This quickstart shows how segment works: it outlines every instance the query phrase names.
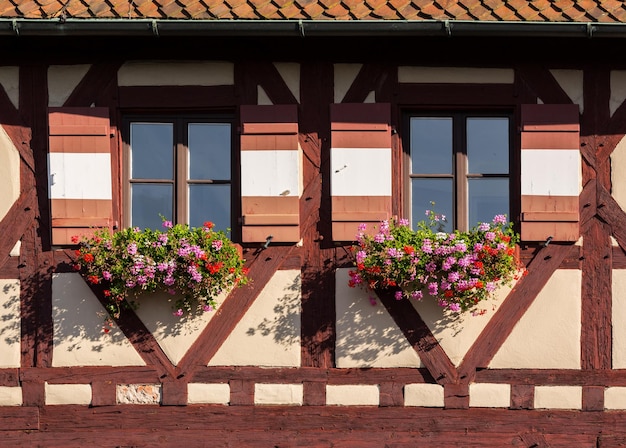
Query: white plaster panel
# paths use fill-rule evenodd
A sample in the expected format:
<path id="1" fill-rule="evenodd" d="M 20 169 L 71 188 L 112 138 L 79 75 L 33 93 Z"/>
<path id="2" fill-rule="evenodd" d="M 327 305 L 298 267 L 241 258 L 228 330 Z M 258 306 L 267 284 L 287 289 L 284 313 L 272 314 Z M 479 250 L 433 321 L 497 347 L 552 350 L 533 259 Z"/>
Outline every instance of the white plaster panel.
<path id="1" fill-rule="evenodd" d="M 92 392 L 91 385 L 87 384 L 51 384 L 45 383 L 45 401 L 46 405 L 67 405 L 71 404 L 78 405 L 87 405 L 91 404 L 92 396 Z"/>
<path id="2" fill-rule="evenodd" d="M 439 306 L 436 299 L 426 294 L 421 301 L 411 300 L 412 304 L 446 353 L 453 364 L 459 366 L 467 352 L 504 301 L 514 285 L 507 286 L 501 285 L 494 292 L 492 298 L 480 304 L 475 311 L 485 311 L 481 314 L 477 312 L 454 313 Z"/>
<path id="3" fill-rule="evenodd" d="M 378 406 L 380 398 L 379 387 L 378 385 L 326 385 L 326 405 L 355 406 Z"/>
<path id="4" fill-rule="evenodd" d="M 208 365 L 247 365 L 271 367 L 299 367 L 301 362 L 301 287 L 300 270 L 280 270 L 275 273 L 216 354 L 210 361 Z"/>
<path id="5" fill-rule="evenodd" d="M 612 365 L 614 369 L 621 369 L 626 368 L 626 325 L 621 324 L 626 321 L 626 269 L 614 269 L 612 272 L 612 322 L 617 323 L 621 323 L 612 326 L 612 339 L 613 343 L 612 356 Z"/>
<path id="6" fill-rule="evenodd" d="M 222 404 L 227 405 L 230 401 L 230 386 L 226 383 L 216 383 L 212 384 L 198 383 L 188 383 L 188 404 Z"/>
<path id="7" fill-rule="evenodd" d="M 256 383 L 255 388 L 254 403 L 258 405 L 303 405 L 303 384 L 276 384 Z"/>
<path id="8" fill-rule="evenodd" d="M 523 316 L 515 325 L 511 333 L 496 354 L 489 365 L 490 368 L 551 368 L 580 369 L 581 271 L 573 269 L 569 270 L 559 269 L 551 277 Z"/>
<path id="9" fill-rule="evenodd" d="M 341 103 L 347 92 L 351 86 L 362 67 L 362 64 L 334 64 L 334 103 Z"/>
<path id="10" fill-rule="evenodd" d="M 69 97 L 73 91 L 83 78 L 91 66 L 87 65 L 53 65 L 48 68 L 48 103 L 50 107 L 58 107 L 63 106 L 65 102 Z"/>
<path id="11" fill-rule="evenodd" d="M 582 409 L 582 386 L 535 386 L 534 404 L 534 408 L 539 409 Z"/>
<path id="12" fill-rule="evenodd" d="M 278 62 L 274 64 L 276 68 L 280 74 L 283 80 L 287 85 L 291 92 L 299 103 L 300 101 L 300 64 L 296 63 L 286 62 Z"/>
<path id="13" fill-rule="evenodd" d="M 16 109 L 19 109 L 19 67 L 13 66 L 5 66 L 0 68 L 0 84 L 4 88 L 5 92 Z"/>
<path id="14" fill-rule="evenodd" d="M 404 388 L 404 402 L 405 406 L 436 407 L 444 407 L 444 387 L 438 384 L 417 384 L 407 384 Z"/>
<path id="15" fill-rule="evenodd" d="M 20 158 L 18 152 L 10 138 L 2 126 L 0 126 L 0 192 L 3 192 L 0 196 L 0 220 L 6 215 L 11 207 L 19 197 L 20 193 Z"/>
<path id="16" fill-rule="evenodd" d="M 371 91 L 367 96 L 364 101 L 364 103 L 376 103 L 375 92 L 376 91 Z"/>
<path id="17" fill-rule="evenodd" d="M 564 150 L 527 149 L 521 151 L 521 195 L 579 196 L 581 186 L 581 159 L 578 149 Z"/>
<path id="18" fill-rule="evenodd" d="M 618 203 L 623 210 L 626 210 L 626 137 L 623 137 L 616 146 L 610 157 L 611 161 L 611 193 L 613 197 Z"/>
<path id="19" fill-rule="evenodd" d="M 401 83 L 455 83 L 498 84 L 510 84 L 514 82 L 514 69 L 484 68 L 450 67 L 426 67 L 400 66 L 398 69 L 398 81 Z"/>
<path id="20" fill-rule="evenodd" d="M 172 364 L 177 365 L 217 312 L 220 306 L 226 299 L 228 292 L 224 292 L 215 298 L 216 304 L 216 310 L 205 312 L 201 311 L 195 315 L 174 316 L 174 306 L 178 296 L 173 296 L 164 291 L 158 291 L 154 293 L 141 295 L 135 299 L 139 307 L 135 312 L 140 319 L 151 333 L 163 351 L 168 357 Z"/>
<path id="21" fill-rule="evenodd" d="M 264 89 L 259 85 L 258 87 L 257 85 L 257 104 L 260 105 L 272 105 L 273 103 L 269 97 Z"/>
<path id="22" fill-rule="evenodd" d="M 507 408 L 510 406 L 511 388 L 509 384 L 479 383 L 469 384 L 469 407 L 500 407 Z"/>
<path id="23" fill-rule="evenodd" d="M 17 257 L 20 255 L 21 247 L 21 242 L 22 241 L 18 240 L 12 249 L 10 253 L 10 256 L 13 257 Z"/>
<path id="24" fill-rule="evenodd" d="M 619 108 L 626 98 L 626 70 L 612 70 L 610 73 L 610 100 L 609 104 L 610 110 L 611 117 L 618 108 Z"/>
<path id="25" fill-rule="evenodd" d="M 196 85 L 203 86 L 234 85 L 234 63 L 227 62 L 169 61 L 128 61 L 118 70 L 118 86 L 127 86 Z"/>
<path id="26" fill-rule="evenodd" d="M 411 346 L 384 307 L 378 303 L 375 307 L 370 303 L 369 296 L 375 297 L 375 293 L 359 288 L 350 288 L 348 284 L 349 278 L 349 268 L 341 268 L 336 270 L 336 297 L 335 301 L 336 311 L 336 346 L 335 350 L 336 366 L 340 368 L 390 367 L 422 367 L 421 361 L 417 353 Z"/>
<path id="27" fill-rule="evenodd" d="M 0 406 L 20 406 L 23 404 L 22 391 L 22 387 L 12 387 L 0 386 Z"/>
<path id="28" fill-rule="evenodd" d="M 80 366 L 109 366 L 146 365 L 142 359 L 118 327 L 113 323 L 108 334 L 103 332 L 104 319 L 108 314 L 78 273 L 54 273 L 52 280 L 53 332 L 53 367 Z"/>
<path id="29" fill-rule="evenodd" d="M 331 196 L 391 196 L 391 148 L 331 148 Z"/>
<path id="30" fill-rule="evenodd" d="M 609 387 L 605 389 L 604 396 L 604 405 L 605 409 L 617 410 L 621 410 L 626 409 L 626 387 Z"/>
<path id="31" fill-rule="evenodd" d="M 13 368 L 20 367 L 20 355 L 21 327 L 20 304 L 20 281 L 16 279 L 0 279 L 0 368 Z"/>
<path id="32" fill-rule="evenodd" d="M 560 86 L 565 92 L 574 104 L 578 104 L 580 113 L 582 114 L 584 110 L 583 79 L 583 70 L 552 69 L 550 71 Z"/>
<path id="33" fill-rule="evenodd" d="M 102 153 L 49 153 L 49 193 L 51 199 L 112 199 L 110 154 Z"/>
<path id="34" fill-rule="evenodd" d="M 252 151 L 241 151 L 241 182 L 242 196 L 300 196 L 300 157 L 299 150 L 254 150 Z"/>

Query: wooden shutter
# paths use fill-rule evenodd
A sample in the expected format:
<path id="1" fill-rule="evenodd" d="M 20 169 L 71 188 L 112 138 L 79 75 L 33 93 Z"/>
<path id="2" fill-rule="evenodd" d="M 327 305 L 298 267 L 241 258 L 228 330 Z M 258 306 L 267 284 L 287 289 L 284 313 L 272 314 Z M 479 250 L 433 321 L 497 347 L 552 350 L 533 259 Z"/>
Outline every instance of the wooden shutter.
<path id="1" fill-rule="evenodd" d="M 331 105 L 331 200 L 333 241 L 354 241 L 360 224 L 365 223 L 370 230 L 381 221 L 390 218 L 392 209 L 391 202 L 392 187 L 391 176 L 391 145 L 390 104 L 355 104 L 343 103 Z"/>
<path id="2" fill-rule="evenodd" d="M 241 141 L 241 183 L 242 205 L 242 242 L 264 242 L 271 237 L 271 242 L 300 242 L 300 199 L 302 187 L 301 170 L 301 153 L 298 141 L 297 105 L 247 105 L 240 108 L 242 126 Z"/>
<path id="3" fill-rule="evenodd" d="M 104 227 L 113 228 L 110 135 L 108 108 L 49 108 L 49 152 L 48 163 L 49 185 L 49 196 L 51 204 L 52 234 L 52 244 L 59 245 L 72 244 L 71 238 L 75 235 L 92 235 L 95 228 Z"/>
<path id="4" fill-rule="evenodd" d="M 551 236 L 553 241 L 577 241 L 580 235 L 579 226 L 579 196 L 581 189 L 581 160 L 579 150 L 579 114 L 577 105 L 555 105 L 533 104 L 522 106 L 521 161 L 521 237 L 523 241 L 547 241 Z"/>

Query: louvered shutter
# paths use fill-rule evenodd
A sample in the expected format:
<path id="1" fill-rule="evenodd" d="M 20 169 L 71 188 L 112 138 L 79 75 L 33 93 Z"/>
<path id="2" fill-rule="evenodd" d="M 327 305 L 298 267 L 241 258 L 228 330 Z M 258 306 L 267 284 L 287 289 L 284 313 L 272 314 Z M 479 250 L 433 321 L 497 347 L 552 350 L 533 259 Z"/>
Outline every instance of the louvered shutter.
<path id="1" fill-rule="evenodd" d="M 391 202 L 392 191 L 390 105 L 385 103 L 373 104 L 353 104 L 344 103 L 331 105 L 331 187 L 332 235 L 334 241 L 353 241 L 358 231 L 359 223 L 365 223 L 370 230 L 381 221 L 390 218 L 392 209 Z"/>
<path id="2" fill-rule="evenodd" d="M 575 241 L 580 237 L 579 224 L 579 196 L 581 189 L 581 160 L 579 150 L 579 114 L 577 105 L 555 105 L 533 104 L 522 106 L 521 159 L 521 237 L 523 241 L 546 241 L 550 237 L 555 241 Z"/>
<path id="3" fill-rule="evenodd" d="M 48 166 L 52 227 L 52 244 L 59 245 L 72 244 L 71 238 L 75 235 L 91 235 L 97 227 L 113 228 L 112 203 L 112 187 L 110 143 L 110 126 L 107 108 L 49 108 L 49 149 Z"/>
<path id="4" fill-rule="evenodd" d="M 242 242 L 265 242 L 270 236 L 272 242 L 300 242 L 300 199 L 302 187 L 301 166 L 301 153 L 298 141 L 297 105 L 248 105 L 240 108 L 242 126 L 241 133 L 241 178 L 242 212 Z"/>

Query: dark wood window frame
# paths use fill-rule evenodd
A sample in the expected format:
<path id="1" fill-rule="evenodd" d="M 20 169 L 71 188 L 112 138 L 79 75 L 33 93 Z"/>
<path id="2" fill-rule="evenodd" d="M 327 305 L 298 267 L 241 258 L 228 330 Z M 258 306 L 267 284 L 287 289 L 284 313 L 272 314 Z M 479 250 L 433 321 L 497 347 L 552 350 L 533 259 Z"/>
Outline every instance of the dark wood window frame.
<path id="1" fill-rule="evenodd" d="M 464 107 L 451 107 L 446 109 L 407 108 L 402 111 L 402 126 L 405 131 L 402 136 L 402 167 L 396 171 L 402 180 L 402 187 L 401 216 L 410 217 L 412 213 L 411 182 L 412 178 L 453 178 L 453 203 L 455 219 L 453 225 L 454 229 L 465 230 L 470 227 L 469 216 L 468 180 L 474 178 L 509 178 L 509 210 L 505 211 L 509 220 L 514 222 L 514 226 L 517 230 L 519 226 L 520 200 L 520 153 L 519 134 L 516 130 L 518 126 L 518 118 L 512 108 L 487 108 L 475 109 Z M 469 117 L 500 117 L 509 119 L 509 160 L 508 175 L 483 173 L 468 173 L 465 121 Z M 410 121 L 412 117 L 451 117 L 453 121 L 453 161 L 452 174 L 427 174 L 411 173 L 411 130 Z"/>
<path id="2" fill-rule="evenodd" d="M 131 226 L 131 207 L 130 186 L 134 181 L 145 183 L 172 183 L 174 187 L 173 204 L 174 215 L 172 220 L 176 223 L 187 223 L 188 212 L 187 207 L 188 202 L 187 185 L 192 184 L 221 184 L 230 185 L 230 236 L 232 240 L 239 241 L 241 237 L 240 217 L 240 161 L 236 117 L 233 113 L 179 112 L 161 111 L 157 113 L 142 113 L 122 112 L 123 161 L 122 178 L 122 198 L 123 224 L 125 228 Z M 131 178 L 130 153 L 130 127 L 133 122 L 156 123 L 172 123 L 174 131 L 174 180 L 169 182 L 158 179 L 146 179 L 136 180 Z M 230 179 L 187 179 L 187 161 L 188 123 L 228 123 L 231 128 L 231 165 Z"/>

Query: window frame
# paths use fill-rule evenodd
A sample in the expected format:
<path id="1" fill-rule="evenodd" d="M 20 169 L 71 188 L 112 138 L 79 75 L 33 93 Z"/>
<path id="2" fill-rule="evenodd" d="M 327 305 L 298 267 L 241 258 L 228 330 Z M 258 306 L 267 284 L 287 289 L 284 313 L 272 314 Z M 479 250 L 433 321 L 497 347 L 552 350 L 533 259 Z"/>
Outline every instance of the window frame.
<path id="1" fill-rule="evenodd" d="M 402 137 L 401 172 L 401 199 L 400 204 L 401 216 L 412 217 L 412 178 L 451 178 L 453 182 L 453 192 L 452 203 L 454 214 L 453 230 L 468 230 L 470 226 L 469 219 L 469 180 L 473 178 L 509 178 L 509 210 L 506 211 L 508 220 L 514 222 L 514 227 L 518 230 L 521 203 L 520 192 L 520 146 L 518 128 L 518 114 L 514 108 L 485 108 L 475 109 L 461 106 L 457 107 L 451 107 L 431 109 L 427 108 L 408 108 L 402 111 L 402 126 L 406 131 Z M 453 157 L 452 166 L 452 175 L 442 174 L 411 173 L 411 119 L 414 117 L 452 118 Z M 469 173 L 469 166 L 467 154 L 467 133 L 466 119 L 475 117 L 484 118 L 507 118 L 509 122 L 509 148 L 508 175 L 489 173 Z"/>
<path id="2" fill-rule="evenodd" d="M 230 238 L 234 241 L 239 241 L 241 237 L 240 214 L 240 160 L 236 116 L 232 113 L 219 112 L 215 113 L 186 111 L 173 111 L 161 110 L 147 113 L 122 112 L 121 116 L 122 130 L 122 164 L 122 222 L 125 229 L 131 226 L 132 207 L 131 198 L 131 167 L 130 152 L 131 124 L 139 122 L 148 123 L 172 123 L 175 141 L 173 150 L 174 178 L 171 182 L 174 186 L 173 201 L 173 214 L 172 219 L 174 223 L 188 223 L 188 186 L 196 184 L 224 184 L 230 186 Z M 192 179 L 188 178 L 187 166 L 188 156 L 188 127 L 189 123 L 225 123 L 230 125 L 231 147 L 230 180 L 220 179 L 212 180 Z M 137 179 L 138 182 L 156 183 L 169 182 L 158 179 Z"/>

